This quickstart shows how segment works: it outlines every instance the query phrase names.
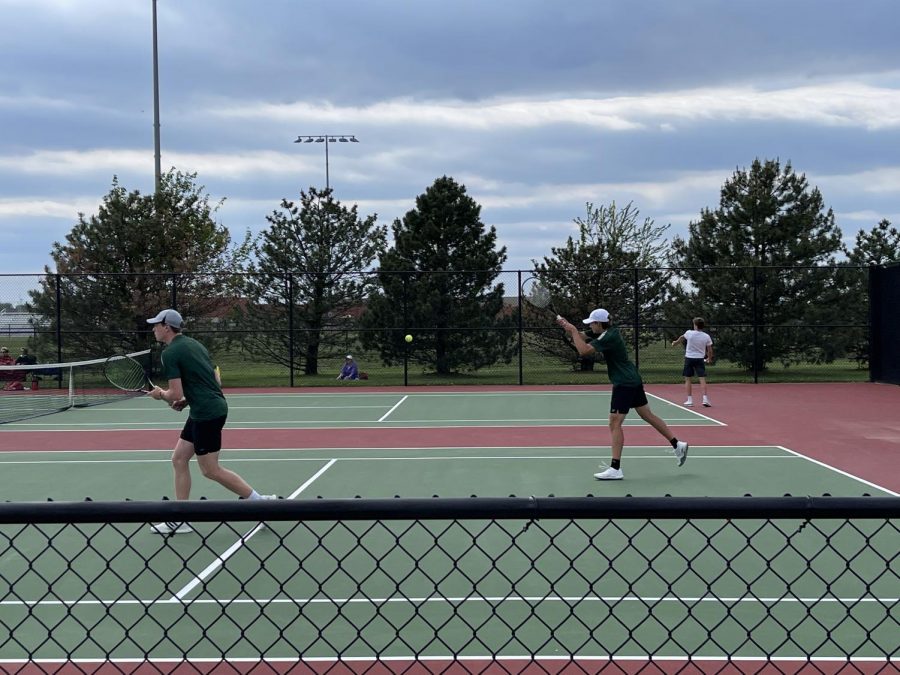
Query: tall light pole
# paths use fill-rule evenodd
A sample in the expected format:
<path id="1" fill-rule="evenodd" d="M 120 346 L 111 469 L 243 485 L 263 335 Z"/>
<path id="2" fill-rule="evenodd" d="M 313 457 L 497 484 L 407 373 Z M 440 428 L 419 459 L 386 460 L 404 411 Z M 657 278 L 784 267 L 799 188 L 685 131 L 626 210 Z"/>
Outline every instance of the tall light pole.
<path id="1" fill-rule="evenodd" d="M 160 139 L 159 87 L 158 68 L 157 27 L 157 0 L 152 0 L 152 44 L 153 72 L 153 93 L 154 115 L 154 136 L 155 158 L 155 195 L 159 193 L 161 186 L 161 162 Z"/>
<path id="2" fill-rule="evenodd" d="M 293 142 L 298 143 L 324 143 L 325 149 L 326 185 L 326 189 L 330 189 L 329 162 L 329 144 L 336 142 L 345 142 L 357 143 L 359 142 L 354 134 L 322 134 L 318 135 L 301 135 Z"/>

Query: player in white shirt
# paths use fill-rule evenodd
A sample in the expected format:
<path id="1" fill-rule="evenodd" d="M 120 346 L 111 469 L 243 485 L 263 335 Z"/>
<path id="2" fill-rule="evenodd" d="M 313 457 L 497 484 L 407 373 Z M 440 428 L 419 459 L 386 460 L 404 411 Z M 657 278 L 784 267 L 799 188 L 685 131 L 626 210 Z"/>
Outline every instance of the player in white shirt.
<path id="1" fill-rule="evenodd" d="M 689 330 L 672 342 L 673 346 L 683 342 L 686 346 L 683 373 L 687 397 L 684 405 L 689 407 L 693 406 L 692 389 L 692 379 L 694 375 L 698 377 L 701 389 L 703 407 L 711 407 L 708 395 L 705 364 L 712 363 L 714 357 L 711 337 L 703 330 L 705 326 L 704 319 L 698 317 L 693 319 L 693 330 Z"/>

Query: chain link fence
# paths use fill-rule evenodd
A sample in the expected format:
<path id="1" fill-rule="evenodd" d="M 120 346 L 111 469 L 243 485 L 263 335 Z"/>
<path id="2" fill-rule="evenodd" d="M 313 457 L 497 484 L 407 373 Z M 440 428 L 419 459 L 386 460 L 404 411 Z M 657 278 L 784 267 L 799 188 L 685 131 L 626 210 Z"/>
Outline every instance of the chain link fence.
<path id="1" fill-rule="evenodd" d="M 320 673 L 660 673 L 695 666 L 696 672 L 796 672 L 896 673 L 900 653 L 900 500 L 893 498 L 784 498 L 533 498 L 281 500 L 276 502 L 159 502 L 0 504 L 0 609 L 0 668 L 5 673 L 111 672 Z M 195 532 L 165 538 L 149 533 L 149 521 L 190 521 Z"/>
<path id="2" fill-rule="evenodd" d="M 555 312 L 534 308 L 520 290 L 532 271 L 343 273 L 338 280 L 321 274 L 292 272 L 271 278 L 245 274 L 194 274 L 0 275 L 0 340 L 14 354 L 28 346 L 43 363 L 94 358 L 153 346 L 145 319 L 164 307 L 175 307 L 187 318 L 187 331 L 210 347 L 230 386 L 307 386 L 333 383 L 347 354 L 352 354 L 372 385 L 424 384 L 594 384 L 604 364 L 580 359 L 554 323 Z M 722 267 L 699 270 L 673 269 L 572 270 L 559 277 L 547 277 L 557 311 L 575 322 L 597 306 L 607 307 L 629 346 L 646 382 L 680 382 L 683 351 L 670 343 L 690 327 L 693 317 L 704 316 L 718 356 L 709 376 L 717 382 L 869 380 L 870 349 L 870 268 L 857 267 Z"/>

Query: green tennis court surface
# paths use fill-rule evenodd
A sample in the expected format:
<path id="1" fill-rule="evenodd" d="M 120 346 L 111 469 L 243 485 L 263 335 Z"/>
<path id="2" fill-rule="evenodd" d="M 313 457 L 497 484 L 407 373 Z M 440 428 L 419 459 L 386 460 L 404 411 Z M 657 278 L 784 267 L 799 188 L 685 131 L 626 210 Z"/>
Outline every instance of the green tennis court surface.
<path id="1" fill-rule="evenodd" d="M 229 428 L 291 428 L 416 427 L 543 426 L 606 425 L 609 403 L 609 391 L 539 392 L 478 392 L 400 394 L 392 393 L 229 394 Z M 40 418 L 0 425 L 0 431 L 55 429 L 70 429 L 180 428 L 184 417 L 147 398 L 135 398 L 107 405 L 68 411 Z M 651 395 L 651 405 L 655 413 L 672 425 L 717 426 L 721 424 L 705 414 L 709 409 L 690 410 Z M 629 426 L 645 425 L 636 415 L 631 413 L 624 423 Z"/>
<path id="2" fill-rule="evenodd" d="M 532 448 L 431 448 L 227 449 L 222 456 L 222 464 L 231 466 L 262 492 L 288 496 L 307 485 L 297 498 L 406 497 L 530 496 L 600 496 L 743 496 L 821 495 L 825 493 L 835 496 L 886 495 L 893 493 L 778 447 L 692 447 L 688 461 L 681 469 L 664 446 L 628 446 L 622 461 L 626 480 L 600 482 L 591 478 L 600 461 L 608 461 L 609 447 L 558 447 Z M 11 501 L 74 500 L 155 500 L 171 492 L 171 468 L 168 450 L 113 452 L 0 452 L 6 499 Z M 216 484 L 203 479 L 195 469 L 193 498 L 230 499 L 232 495 Z"/>
<path id="3" fill-rule="evenodd" d="M 532 650 L 550 660 L 566 655 L 643 659 L 648 653 L 716 659 L 727 653 L 754 658 L 772 649 L 782 658 L 883 660 L 884 645 L 895 643 L 900 611 L 895 574 L 884 574 L 885 561 L 895 560 L 900 541 L 897 529 L 874 522 L 765 522 L 617 521 L 612 518 L 581 521 L 454 521 L 194 523 L 195 533 L 165 538 L 150 533 L 146 524 L 0 526 L 0 574 L 8 588 L 0 594 L 0 611 L 11 638 L 0 640 L 0 664 L 31 658 L 71 660 L 100 659 L 204 660 L 233 659 L 321 659 L 325 666 L 339 659 L 397 658 L 401 665 L 411 658 L 518 658 Z M 627 445 L 623 461 L 626 481 L 596 482 L 591 476 L 609 456 L 609 446 L 566 445 L 564 428 L 558 445 L 535 447 L 454 447 L 452 429 L 470 426 L 605 424 L 605 392 L 570 394 L 476 394 L 231 396 L 230 427 L 297 426 L 297 446 L 273 449 L 228 448 L 221 458 L 261 491 L 292 499 L 414 497 L 596 496 L 893 495 L 888 491 L 778 446 L 692 446 L 688 462 L 680 469 L 664 445 Z M 170 449 L 118 451 L 114 446 L 100 452 L 0 452 L 5 498 L 12 501 L 157 500 L 171 492 Z M 181 416 L 142 398 L 107 407 L 79 410 L 8 426 L 19 430 L 179 428 Z M 382 425 L 448 427 L 444 447 L 305 448 L 302 429 Z M 720 424 L 707 415 L 654 399 L 653 409 L 675 426 Z M 195 468 L 193 498 L 232 499 L 229 492 L 202 478 Z M 608 444 L 608 433 L 598 429 L 598 440 Z M 852 622 L 842 611 L 852 606 Z"/>

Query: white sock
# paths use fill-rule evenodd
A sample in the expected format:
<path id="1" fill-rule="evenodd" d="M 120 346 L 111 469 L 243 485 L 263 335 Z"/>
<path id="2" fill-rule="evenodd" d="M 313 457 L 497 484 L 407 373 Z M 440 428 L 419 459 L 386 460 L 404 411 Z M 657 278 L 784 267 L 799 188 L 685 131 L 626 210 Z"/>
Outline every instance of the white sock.
<path id="1" fill-rule="evenodd" d="M 247 499 L 252 500 L 257 500 L 262 499 L 262 496 L 254 490 L 253 489 Z"/>
<path id="2" fill-rule="evenodd" d="M 692 401 L 692 397 L 690 396 L 689 395 L 686 399 L 686 403 L 691 403 Z"/>

